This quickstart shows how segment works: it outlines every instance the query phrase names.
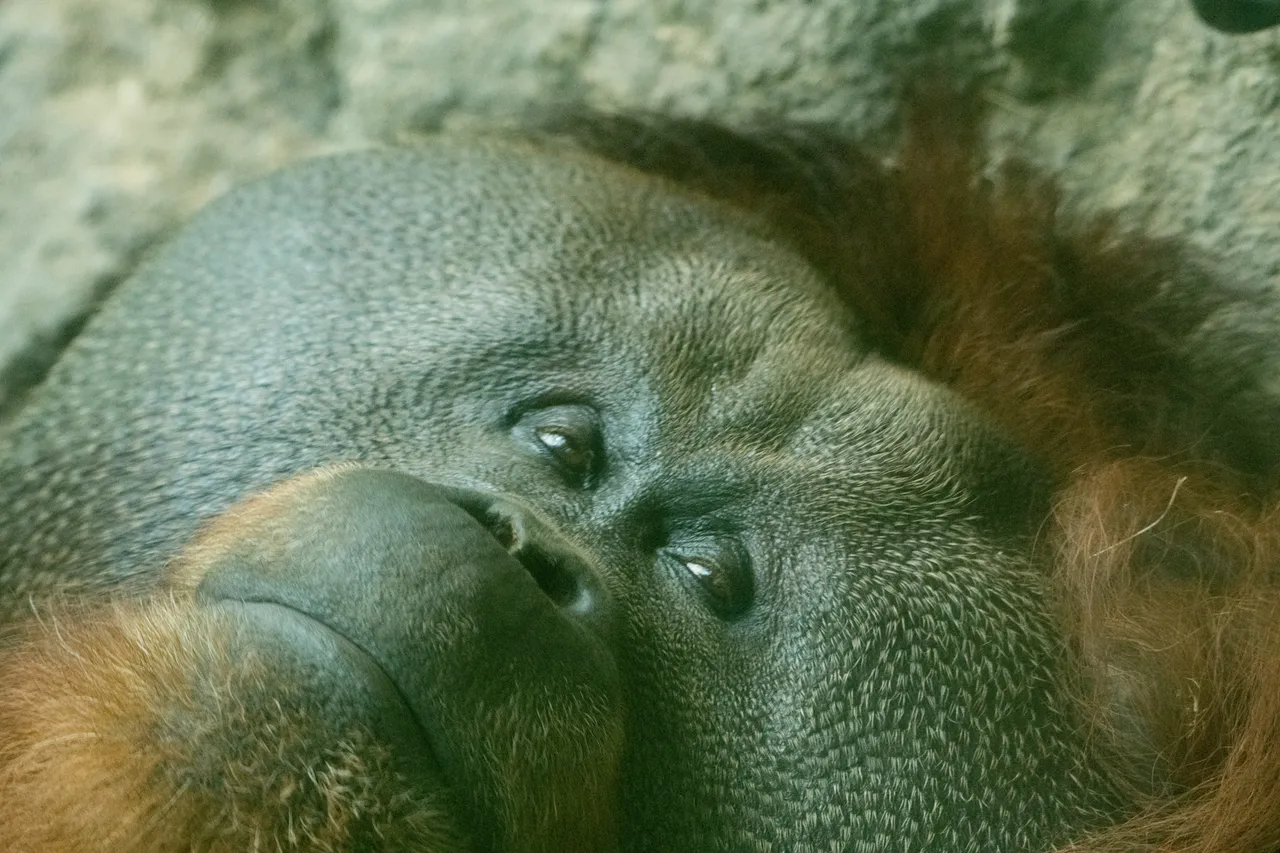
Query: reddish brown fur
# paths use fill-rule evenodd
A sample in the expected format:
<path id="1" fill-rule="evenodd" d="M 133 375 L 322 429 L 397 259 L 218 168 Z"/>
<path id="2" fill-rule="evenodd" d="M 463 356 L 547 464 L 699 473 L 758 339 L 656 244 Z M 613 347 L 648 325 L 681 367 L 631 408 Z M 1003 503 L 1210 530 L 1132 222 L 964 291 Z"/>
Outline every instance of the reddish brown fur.
<path id="1" fill-rule="evenodd" d="M 1048 463 L 1058 483 L 1052 515 L 1043 537 L 1068 632 L 1082 665 L 1082 701 L 1097 733 L 1113 750 L 1117 773 L 1146 808 L 1129 823 L 1070 848 L 1081 851 L 1273 851 L 1280 847 L 1280 626 L 1275 571 L 1280 550 L 1280 508 L 1254 471 L 1233 460 L 1231 447 L 1214 447 L 1212 403 L 1181 396 L 1173 356 L 1159 351 L 1158 332 L 1141 328 L 1139 314 L 1169 286 L 1203 286 L 1202 281 L 1166 281 L 1159 247 L 1114 238 L 1105 227 L 1074 237 L 1057 230 L 1053 190 L 1007 167 L 996 184 L 980 183 L 975 141 L 964 125 L 915 120 L 898 172 L 917 286 L 899 357 L 978 403 Z"/>
<path id="2" fill-rule="evenodd" d="M 9 850 L 37 853 L 269 853 L 288 851 L 350 851 L 354 838 L 376 832 L 389 839 L 390 849 L 435 853 L 463 849 L 457 840 L 440 835 L 445 804 L 408 799 L 397 782 L 387 750 L 357 729 L 327 742 L 324 755 L 311 754 L 318 739 L 308 732 L 312 715 L 294 705 L 289 685 L 263 681 L 267 670 L 250 657 L 229 658 L 235 627 L 205 610 L 179 600 L 120 605 L 40 625 L 0 661 L 0 766 L 0 836 Z M 189 719 L 228 732 L 273 731 L 278 739 L 227 738 L 219 731 L 188 732 L 180 721 Z M 244 747 L 236 754 L 205 756 L 200 747 L 238 740 Z M 274 706 L 240 697 L 276 696 Z"/>

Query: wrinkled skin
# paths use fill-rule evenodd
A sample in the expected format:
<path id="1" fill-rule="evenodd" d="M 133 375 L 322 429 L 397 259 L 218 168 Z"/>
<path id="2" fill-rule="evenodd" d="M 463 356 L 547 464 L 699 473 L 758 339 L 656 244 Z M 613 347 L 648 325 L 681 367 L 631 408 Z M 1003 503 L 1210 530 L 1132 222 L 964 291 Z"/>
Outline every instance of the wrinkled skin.
<path id="1" fill-rule="evenodd" d="M 141 595 L 143 613 L 157 584 L 177 627 L 233 650 L 183 665 L 192 676 L 242 691 L 242 734 L 260 745 L 280 736 L 266 721 L 272 693 L 293 703 L 284 745 L 248 765 L 262 775 L 271 761 L 316 762 L 341 734 L 391 757 L 382 796 L 432 804 L 393 849 L 852 850 L 1038 851 L 1076 836 L 1110 806 L 1063 687 L 1064 656 L 1031 555 L 1047 483 L 1030 459 L 960 398 L 870 353 L 853 318 L 804 263 L 728 210 L 617 166 L 515 143 L 473 142 L 319 160 L 241 190 L 213 206 L 112 299 L 0 441 L 0 598 L 14 617 L 46 592 Z M 208 722 L 214 702 L 166 705 L 162 695 L 150 712 L 184 733 L 207 766 L 165 768 L 174 787 L 214 775 L 232 745 Z M 358 463 L 294 481 L 218 520 L 166 573 L 163 567 L 204 521 L 283 478 L 342 461 Z M 352 849 L 384 849 L 375 832 Z"/>

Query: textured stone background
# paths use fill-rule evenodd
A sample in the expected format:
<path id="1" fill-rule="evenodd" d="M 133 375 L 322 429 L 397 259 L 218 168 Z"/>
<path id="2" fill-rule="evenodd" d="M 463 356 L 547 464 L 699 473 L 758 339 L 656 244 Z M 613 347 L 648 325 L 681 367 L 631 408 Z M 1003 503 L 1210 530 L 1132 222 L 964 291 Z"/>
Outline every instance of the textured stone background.
<path id="1" fill-rule="evenodd" d="M 870 138 L 885 137 L 895 79 L 907 64 L 941 50 L 954 67 L 982 77 L 994 117 L 994 150 L 1016 150 L 1062 175 L 1070 206 L 1118 211 L 1132 227 L 1185 236 L 1240 281 L 1274 289 L 1280 281 L 1280 31 L 1230 38 L 1202 27 L 1184 0 L 382 0 L 0 0 L 0 411 L 39 372 L 103 294 L 194 209 L 235 183 L 301 157 L 502 116 L 532 101 L 580 99 L 605 108 L 635 106 L 738 118 L 769 113 L 832 121 Z"/>

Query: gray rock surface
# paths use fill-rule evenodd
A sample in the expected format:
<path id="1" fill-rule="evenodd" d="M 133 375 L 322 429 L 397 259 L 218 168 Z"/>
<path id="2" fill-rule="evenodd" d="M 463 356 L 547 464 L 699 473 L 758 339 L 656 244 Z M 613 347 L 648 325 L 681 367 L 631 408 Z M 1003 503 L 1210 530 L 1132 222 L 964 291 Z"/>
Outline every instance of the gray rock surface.
<path id="1" fill-rule="evenodd" d="M 583 101 L 605 107 L 640 107 L 741 119 L 764 114 L 834 122 L 868 138 L 884 139 L 892 113 L 892 93 L 903 68 L 920 58 L 944 52 L 951 68 L 982 78 L 993 115 L 993 151 L 1018 154 L 1062 175 L 1068 206 L 1111 211 L 1132 228 L 1185 236 L 1240 281 L 1274 289 L 1280 280 L 1280 148 L 1280 30 L 1235 38 L 1208 31 L 1180 0 L 556 0 L 6 0 L 0 6 L 0 410 L 13 403 L 107 290 L 129 272 L 152 245 L 203 203 L 233 184 L 308 155 L 500 118 L 535 102 Z"/>

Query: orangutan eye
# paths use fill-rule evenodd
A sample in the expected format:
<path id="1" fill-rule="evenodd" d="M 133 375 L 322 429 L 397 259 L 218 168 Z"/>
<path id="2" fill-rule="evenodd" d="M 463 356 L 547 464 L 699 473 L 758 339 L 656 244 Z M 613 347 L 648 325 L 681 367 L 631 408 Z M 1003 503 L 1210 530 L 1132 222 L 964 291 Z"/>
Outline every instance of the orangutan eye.
<path id="1" fill-rule="evenodd" d="M 528 412 L 522 416 L 516 426 L 517 432 L 524 435 L 543 456 L 550 461 L 567 484 L 575 488 L 590 488 L 598 478 L 604 457 L 602 432 L 599 415 L 591 406 L 570 404 L 553 406 Z"/>
<path id="2" fill-rule="evenodd" d="M 699 596 L 710 610 L 722 619 L 729 620 L 741 615 L 751 604 L 754 596 L 754 583 L 748 559 L 735 548 L 718 551 L 714 557 L 706 554 L 699 554 L 695 556 L 681 555 L 668 551 L 668 557 L 679 566 L 686 581 L 697 590 Z"/>
<path id="3" fill-rule="evenodd" d="M 595 454 L 592 448 L 584 443 L 580 437 L 576 437 L 567 430 L 553 425 L 536 429 L 533 434 L 562 469 L 573 479 L 580 482 L 585 481 L 593 470 Z"/>

